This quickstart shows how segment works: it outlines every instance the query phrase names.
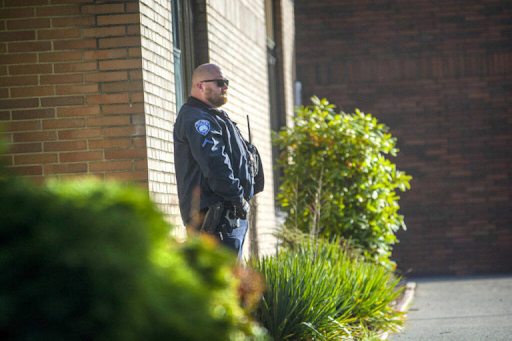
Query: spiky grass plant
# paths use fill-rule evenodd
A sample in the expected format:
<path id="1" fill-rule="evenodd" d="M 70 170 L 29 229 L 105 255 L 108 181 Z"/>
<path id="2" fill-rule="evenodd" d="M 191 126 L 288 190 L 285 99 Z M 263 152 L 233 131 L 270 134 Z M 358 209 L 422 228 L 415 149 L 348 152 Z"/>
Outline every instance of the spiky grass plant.
<path id="1" fill-rule="evenodd" d="M 282 251 L 276 255 L 253 260 L 253 264 L 265 277 L 268 289 L 257 312 L 257 317 L 275 341 L 284 340 L 348 340 L 361 339 L 366 332 L 380 328 L 394 330 L 401 322 L 401 314 L 393 310 L 390 305 L 400 291 L 394 290 L 399 280 L 384 266 L 366 262 L 361 258 L 356 258 L 341 248 L 338 240 L 330 241 L 322 239 L 313 241 L 303 241 L 293 249 Z"/>

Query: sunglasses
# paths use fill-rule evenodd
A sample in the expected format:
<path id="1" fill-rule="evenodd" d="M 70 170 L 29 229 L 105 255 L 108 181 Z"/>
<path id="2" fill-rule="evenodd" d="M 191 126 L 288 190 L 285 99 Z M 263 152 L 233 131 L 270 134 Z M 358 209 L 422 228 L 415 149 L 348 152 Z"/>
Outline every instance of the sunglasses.
<path id="1" fill-rule="evenodd" d="M 225 85 L 229 86 L 229 80 L 225 79 L 214 79 L 210 80 L 205 80 L 200 82 L 216 82 L 217 86 L 221 88 Z"/>

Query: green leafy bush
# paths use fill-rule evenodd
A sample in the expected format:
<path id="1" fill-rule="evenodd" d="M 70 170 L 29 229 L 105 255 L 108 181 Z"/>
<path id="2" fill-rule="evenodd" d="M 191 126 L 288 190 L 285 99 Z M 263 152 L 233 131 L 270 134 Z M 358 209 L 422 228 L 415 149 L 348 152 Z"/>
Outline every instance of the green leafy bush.
<path id="1" fill-rule="evenodd" d="M 345 340 L 361 339 L 370 331 L 381 329 L 393 330 L 402 323 L 401 313 L 394 311 L 390 306 L 400 292 L 396 287 L 399 280 L 384 266 L 365 261 L 362 257 L 354 258 L 346 251 L 340 248 L 339 240 L 329 241 L 323 238 L 315 242 L 303 242 L 293 250 L 281 251 L 277 256 L 269 256 L 253 260 L 253 266 L 264 274 L 268 289 L 264 294 L 262 302 L 257 312 L 257 318 L 275 340 L 304 340 L 310 338 L 317 340 Z"/>
<path id="2" fill-rule="evenodd" d="M 135 189 L 114 184 L 90 183 L 56 183 L 42 187 L 36 187 L 17 179 L 3 178 L 0 182 L 0 333 L 5 340 L 243 340 L 254 340 L 263 338 L 262 329 L 248 319 L 248 312 L 239 306 L 237 294 L 238 281 L 233 274 L 235 259 L 231 253 L 218 247 L 213 240 L 206 238 L 192 238 L 184 244 L 179 244 L 169 238 L 170 227 L 150 200 L 148 194 Z"/>
<path id="3" fill-rule="evenodd" d="M 313 106 L 300 108 L 297 113 L 293 128 L 285 128 L 274 136 L 274 143 L 280 146 L 283 151 L 280 163 L 284 171 L 279 197 L 280 203 L 288 214 L 285 225 L 288 229 L 299 230 L 316 235 L 338 235 L 353 241 L 356 247 L 362 249 L 368 258 L 384 263 L 390 263 L 391 245 L 396 242 L 395 232 L 401 227 L 405 228 L 403 217 L 397 213 L 399 207 L 396 189 L 408 190 L 411 177 L 396 169 L 395 165 L 384 157 L 388 154 L 395 156 L 398 150 L 395 146 L 396 139 L 387 133 L 388 128 L 369 114 L 365 114 L 357 110 L 355 114 L 335 113 L 334 106 L 323 100 L 312 97 Z"/>

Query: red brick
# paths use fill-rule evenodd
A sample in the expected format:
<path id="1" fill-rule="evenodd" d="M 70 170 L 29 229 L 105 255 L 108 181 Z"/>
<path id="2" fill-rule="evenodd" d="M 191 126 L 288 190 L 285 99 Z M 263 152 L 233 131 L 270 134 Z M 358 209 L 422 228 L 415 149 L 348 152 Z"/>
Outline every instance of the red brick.
<path id="1" fill-rule="evenodd" d="M 5 120 L 10 120 L 10 111 L 0 111 L 0 121 Z"/>
<path id="2" fill-rule="evenodd" d="M 53 46 L 54 46 L 54 50 L 74 50 L 93 49 L 97 48 L 96 40 L 94 39 L 82 39 L 80 40 L 66 40 L 54 41 Z"/>
<path id="3" fill-rule="evenodd" d="M 81 36 L 80 29 L 52 29 L 48 30 L 39 30 L 37 31 L 37 35 L 39 40 L 52 39 L 59 39 L 78 38 Z"/>
<path id="4" fill-rule="evenodd" d="M 118 49 L 116 50 L 107 50 L 85 51 L 84 54 L 84 58 L 85 60 L 89 60 L 94 59 L 94 60 L 105 59 L 110 59 L 125 58 L 127 57 L 127 53 L 126 49 Z M 101 64 L 103 62 L 100 62 L 100 66 Z"/>
<path id="5" fill-rule="evenodd" d="M 44 107 L 71 106 L 76 105 L 80 105 L 84 104 L 84 98 L 81 96 L 74 96 L 70 97 L 59 97 L 45 98 L 41 98 L 41 106 Z"/>
<path id="6" fill-rule="evenodd" d="M 15 52 L 23 52 L 44 51 L 49 51 L 52 49 L 51 44 L 51 42 L 23 42 L 19 43 L 15 42 L 12 42 L 8 44 L 10 53 Z"/>
<path id="7" fill-rule="evenodd" d="M 52 65 L 48 64 L 32 64 L 28 65 L 10 65 L 9 68 L 9 74 L 13 75 L 32 74 L 45 74 L 52 73 Z"/>
<path id="8" fill-rule="evenodd" d="M 95 25 L 95 21 L 94 16 L 77 16 L 79 17 L 57 18 L 53 18 L 52 21 L 53 27 L 82 27 L 93 26 Z"/>
<path id="9" fill-rule="evenodd" d="M 97 17 L 98 25 L 101 26 L 109 25 L 132 24 L 136 24 L 140 22 L 140 16 L 137 12 L 133 14 L 129 14 L 107 15 L 100 15 Z"/>
<path id="10" fill-rule="evenodd" d="M 128 79 L 126 71 L 119 71 L 115 72 L 103 72 L 91 73 L 85 74 L 85 82 L 104 82 L 119 81 L 126 80 Z"/>
<path id="11" fill-rule="evenodd" d="M 7 169 L 15 174 L 17 174 L 26 176 L 41 175 L 42 175 L 42 166 L 20 166 L 18 167 L 10 167 Z"/>
<path id="12" fill-rule="evenodd" d="M 54 4 L 61 4 L 78 3 L 92 3 L 96 1 L 94 0 L 51 0 L 51 3 Z"/>
<path id="13" fill-rule="evenodd" d="M 39 84 L 38 83 L 37 76 L 9 76 L 5 77 L 0 77 L 0 87 L 22 86 L 35 85 Z"/>
<path id="14" fill-rule="evenodd" d="M 1 9 L 0 10 L 0 18 L 8 18 L 12 19 L 15 18 L 23 18 L 34 17 L 35 15 L 35 9 L 33 8 L 3 8 Z"/>
<path id="15" fill-rule="evenodd" d="M 141 80 L 143 79 L 142 74 L 142 70 L 130 70 L 129 73 L 129 79 L 132 80 Z"/>
<path id="16" fill-rule="evenodd" d="M 141 38 L 139 37 L 120 37 L 118 38 L 105 38 L 99 39 L 99 48 L 108 48 L 123 47 L 127 47 L 140 46 L 141 42 Z"/>
<path id="17" fill-rule="evenodd" d="M 88 105 L 89 104 L 100 104 L 119 103 L 125 103 L 129 101 L 129 95 L 127 94 L 109 94 L 107 95 L 88 95 L 86 100 Z"/>
<path id="18" fill-rule="evenodd" d="M 56 133 L 53 131 L 43 131 L 41 132 L 35 132 L 19 133 L 15 133 L 13 134 L 13 138 L 14 142 L 28 142 L 45 141 L 49 141 L 56 140 Z"/>
<path id="19" fill-rule="evenodd" d="M 3 43 L 0 43 L 0 53 L 6 53 L 7 51 L 7 44 Z"/>
<path id="20" fill-rule="evenodd" d="M 146 171 L 135 171 L 131 172 L 123 172 L 105 173 L 105 179 L 108 181 L 118 181 L 122 182 L 131 181 L 147 181 L 148 179 L 148 172 Z"/>
<path id="21" fill-rule="evenodd" d="M 120 60 L 104 61 L 100 61 L 99 64 L 99 69 L 102 70 L 112 70 L 133 69 L 138 69 L 142 68 L 142 63 L 141 59 L 130 59 L 128 60 Z"/>
<path id="22" fill-rule="evenodd" d="M 4 42 L 13 41 L 17 41 L 34 40 L 35 38 L 35 31 L 16 31 L 14 32 L 0 32 L 0 41 Z"/>
<path id="23" fill-rule="evenodd" d="M 133 115 L 131 116 L 132 120 L 132 124 L 139 125 L 144 125 L 146 122 L 146 115 L 145 115 L 141 114 L 143 115 Z"/>
<path id="24" fill-rule="evenodd" d="M 138 81 L 129 81 L 131 82 L 126 82 L 110 83 L 102 84 L 101 89 L 102 89 L 102 93 L 107 93 L 126 92 L 139 91 L 143 91 L 143 89 L 142 82 Z"/>
<path id="25" fill-rule="evenodd" d="M 85 27 L 82 32 L 84 38 L 85 37 L 97 37 L 118 36 L 123 36 L 126 34 L 126 30 L 124 26 L 111 26 L 111 27 L 89 28 L 85 29 Z"/>
<path id="26" fill-rule="evenodd" d="M 81 74 L 72 74 L 66 75 L 68 74 L 64 75 L 44 75 L 40 76 L 40 82 L 42 85 L 47 84 L 63 84 L 82 83 L 83 79 L 83 75 Z"/>
<path id="27" fill-rule="evenodd" d="M 15 121 L 7 122 L 7 123 L 3 125 L 3 131 L 8 132 L 22 131 L 26 131 L 41 130 L 41 121 L 39 120 L 25 120 L 21 121 Z"/>
<path id="28" fill-rule="evenodd" d="M 88 118 L 87 123 L 87 127 L 106 126 L 127 125 L 131 124 L 130 123 L 130 116 L 121 116 L 118 115 L 114 116 L 106 116 L 102 117 Z"/>
<path id="29" fill-rule="evenodd" d="M 58 159 L 57 154 L 44 154 L 38 153 L 40 154 L 27 154 L 15 155 L 14 158 L 14 163 L 17 165 L 40 164 L 54 163 L 58 162 Z"/>
<path id="30" fill-rule="evenodd" d="M 54 129 L 63 129 L 76 128 L 85 127 L 85 119 L 81 118 L 73 118 L 69 119 L 60 119 L 44 120 L 43 123 L 43 129 L 47 130 Z"/>
<path id="31" fill-rule="evenodd" d="M 142 138 L 132 138 L 133 145 L 135 148 L 139 148 L 146 147 L 146 138 L 144 137 L 140 137 Z"/>
<path id="32" fill-rule="evenodd" d="M 75 141 L 53 142 L 48 142 L 44 143 L 44 151 L 46 152 L 67 151 L 86 150 L 87 148 L 87 143 L 84 139 L 80 141 Z"/>
<path id="33" fill-rule="evenodd" d="M 46 16 L 53 17 L 63 16 L 78 15 L 80 14 L 80 7 L 76 5 L 71 5 L 67 6 L 57 6 L 37 7 L 36 12 L 37 16 L 41 16 L 46 17 Z"/>
<path id="34" fill-rule="evenodd" d="M 0 98 L 7 98 L 11 97 L 9 95 L 9 89 L 7 88 L 0 88 Z"/>
<path id="35" fill-rule="evenodd" d="M 132 58 L 140 58 L 142 56 L 142 52 L 141 48 L 129 48 L 129 57 Z"/>
<path id="36" fill-rule="evenodd" d="M 102 149 L 123 148 L 127 148 L 131 146 L 131 139 L 129 138 L 116 138 L 114 139 L 89 140 L 89 149 Z"/>
<path id="37" fill-rule="evenodd" d="M 58 108 L 57 111 L 57 116 L 60 117 L 86 116 L 100 115 L 100 107 L 98 106 L 88 106 L 86 107 L 78 107 L 62 108 Z"/>
<path id="38" fill-rule="evenodd" d="M 82 13 L 85 14 L 97 14 L 116 13 L 120 13 L 124 12 L 124 4 L 120 3 L 122 4 L 102 4 L 86 5 L 82 6 Z"/>
<path id="39" fill-rule="evenodd" d="M 133 168 L 133 162 L 131 161 L 107 161 L 103 162 L 94 162 L 89 164 L 89 168 L 91 172 L 112 171 L 132 170 Z"/>
<path id="40" fill-rule="evenodd" d="M 7 67 L 3 66 L 0 66 L 0 76 L 7 75 Z"/>
<path id="41" fill-rule="evenodd" d="M 75 94 L 99 93 L 98 92 L 98 85 L 96 84 L 86 84 L 84 85 L 61 85 L 56 87 L 56 95 Z"/>
<path id="42" fill-rule="evenodd" d="M 109 160 L 118 159 L 132 159 L 145 158 L 147 157 L 147 153 L 146 148 L 142 148 L 138 149 L 123 149 L 109 150 L 105 150 L 105 159 Z"/>
<path id="43" fill-rule="evenodd" d="M 7 7 L 15 7 L 30 6 L 34 6 L 47 5 L 49 1 L 50 0 L 5 0 L 4 2 L 4 6 Z"/>
<path id="44" fill-rule="evenodd" d="M 39 56 L 39 61 L 42 62 L 54 62 L 71 61 L 75 61 L 82 60 L 82 52 L 78 51 L 74 52 L 56 52 L 40 53 Z"/>
<path id="45" fill-rule="evenodd" d="M 95 71 L 97 70 L 97 66 L 96 62 L 84 62 L 80 63 L 71 63 L 55 64 L 54 69 L 56 74 L 57 73 L 78 72 L 91 71 Z"/>
<path id="46" fill-rule="evenodd" d="M 104 128 L 103 131 L 104 137 L 119 137 L 136 136 L 145 135 L 145 127 L 143 126 L 125 126 L 127 127 L 122 127 Z"/>
<path id="47" fill-rule="evenodd" d="M 138 24 L 136 25 L 130 25 L 126 26 L 126 34 L 129 35 L 140 35 L 140 25 Z"/>
<path id="48" fill-rule="evenodd" d="M 133 103 L 137 103 L 144 102 L 144 95 L 141 91 L 141 93 L 132 93 L 130 94 L 131 102 Z"/>
<path id="49" fill-rule="evenodd" d="M 12 115 L 14 120 L 36 119 L 45 118 L 51 118 L 55 117 L 55 109 L 51 108 L 53 109 L 41 109 L 29 110 L 13 111 Z"/>
<path id="50" fill-rule="evenodd" d="M 87 164 L 85 163 L 72 163 L 70 164 L 48 165 L 44 165 L 44 170 L 45 174 L 57 174 L 78 173 L 83 173 L 87 172 Z"/>
<path id="51" fill-rule="evenodd" d="M 107 115 L 110 114 L 127 114 L 144 113 L 144 108 L 143 104 L 134 104 L 130 105 L 128 104 L 124 104 L 122 105 L 115 105 L 103 106 L 103 114 Z"/>
<path id="52" fill-rule="evenodd" d="M 11 88 L 11 98 L 33 97 L 46 96 L 50 96 L 54 95 L 54 90 L 53 86 L 37 86 L 33 87 Z"/>
<path id="53" fill-rule="evenodd" d="M 144 160 L 135 160 L 134 163 L 134 169 L 137 170 L 147 170 L 148 168 L 148 160 L 146 159 L 142 159 Z"/>
<path id="54" fill-rule="evenodd" d="M 60 158 L 60 162 L 70 162 L 91 161 L 95 161 L 102 160 L 103 158 L 103 152 L 101 151 L 89 151 L 85 152 L 81 152 L 65 153 L 60 153 L 59 158 Z"/>
<path id="55" fill-rule="evenodd" d="M 126 5 L 126 12 L 134 12 L 139 13 L 139 2 L 138 1 L 136 2 L 127 3 Z"/>
<path id="56" fill-rule="evenodd" d="M 101 129 L 81 129 L 79 130 L 62 130 L 58 132 L 58 134 L 59 140 L 78 139 L 97 138 L 101 137 Z"/>
<path id="57" fill-rule="evenodd" d="M 37 55 L 34 53 L 27 53 L 23 54 L 5 54 L 1 56 L 0 57 L 0 63 L 5 65 L 6 64 L 26 64 L 33 63 L 37 62 Z"/>
<path id="58" fill-rule="evenodd" d="M 6 109 L 25 108 L 31 108 L 38 107 L 39 105 L 39 99 L 37 98 L 31 98 L 29 99 L 8 99 L 0 100 L 0 109 Z"/>
<path id="59" fill-rule="evenodd" d="M 10 30 L 28 29 L 49 28 L 50 26 L 50 19 L 36 19 L 32 18 L 30 19 L 21 19 L 11 20 L 7 21 L 7 28 Z"/>
<path id="60" fill-rule="evenodd" d="M 42 143 L 21 143 L 19 144 L 12 144 L 8 146 L 8 148 L 7 152 L 10 154 L 32 153 L 42 152 Z"/>

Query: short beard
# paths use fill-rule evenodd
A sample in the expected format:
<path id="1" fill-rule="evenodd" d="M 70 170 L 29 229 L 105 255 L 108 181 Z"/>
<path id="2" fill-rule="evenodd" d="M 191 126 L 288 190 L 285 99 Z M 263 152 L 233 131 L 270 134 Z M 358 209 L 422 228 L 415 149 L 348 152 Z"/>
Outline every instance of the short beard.
<path id="1" fill-rule="evenodd" d="M 207 89 L 206 95 L 206 99 L 217 108 L 217 107 L 221 107 L 223 105 L 227 103 L 227 96 L 222 96 L 222 93 L 217 96 L 213 95 L 211 90 L 209 88 L 209 92 Z"/>

